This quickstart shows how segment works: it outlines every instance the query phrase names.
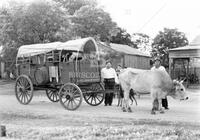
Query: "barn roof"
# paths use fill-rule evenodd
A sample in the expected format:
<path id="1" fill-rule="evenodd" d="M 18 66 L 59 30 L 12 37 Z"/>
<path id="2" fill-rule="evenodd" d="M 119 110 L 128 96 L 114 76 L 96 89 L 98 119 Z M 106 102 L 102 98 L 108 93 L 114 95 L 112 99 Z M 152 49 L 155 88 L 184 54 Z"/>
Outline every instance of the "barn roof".
<path id="1" fill-rule="evenodd" d="M 170 49 L 170 51 L 175 51 L 178 50 L 176 51 L 181 50 L 200 50 L 200 45 L 190 45 L 188 46 L 180 47 L 178 48 Z"/>
<path id="2" fill-rule="evenodd" d="M 137 49 L 131 47 L 127 45 L 120 44 L 110 43 L 111 48 L 119 52 L 120 52 L 131 55 L 136 55 L 140 56 L 151 57 L 150 55 L 144 53 Z"/>
<path id="3" fill-rule="evenodd" d="M 188 50 L 200 50 L 200 35 L 196 36 L 192 42 L 187 46 L 175 48 L 174 49 L 170 49 L 170 51 L 175 51 Z"/>

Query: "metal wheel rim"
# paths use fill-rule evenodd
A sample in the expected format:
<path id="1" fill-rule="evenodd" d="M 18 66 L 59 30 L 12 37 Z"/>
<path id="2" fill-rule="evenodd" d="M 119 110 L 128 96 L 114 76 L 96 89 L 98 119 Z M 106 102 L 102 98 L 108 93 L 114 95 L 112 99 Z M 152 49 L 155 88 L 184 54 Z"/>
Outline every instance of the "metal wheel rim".
<path id="1" fill-rule="evenodd" d="M 99 105 L 103 102 L 105 94 L 104 93 L 104 92 L 93 93 L 89 93 L 89 95 L 86 91 L 86 94 L 82 95 L 84 96 L 84 100 L 90 105 L 95 106 Z M 103 92 L 104 90 L 104 89 L 102 85 L 100 84 L 93 84 L 91 88 L 90 89 L 94 91 L 99 91 L 100 88 Z"/>
<path id="2" fill-rule="evenodd" d="M 59 100 L 59 96 L 58 92 L 60 92 L 56 89 L 47 89 L 46 92 L 48 99 L 53 102 L 58 102 Z"/>
<path id="3" fill-rule="evenodd" d="M 17 99 L 20 103 L 25 105 L 29 104 L 32 99 L 33 95 L 33 86 L 32 82 L 29 77 L 25 75 L 22 75 L 18 77 L 15 84 L 15 94 Z"/>
<path id="4" fill-rule="evenodd" d="M 61 104 L 65 109 L 73 111 L 74 110 L 75 110 L 80 107 L 80 106 L 82 102 L 82 92 L 80 88 L 76 85 L 72 83 L 68 83 L 64 85 L 63 85 L 60 90 L 59 93 L 59 99 Z"/>

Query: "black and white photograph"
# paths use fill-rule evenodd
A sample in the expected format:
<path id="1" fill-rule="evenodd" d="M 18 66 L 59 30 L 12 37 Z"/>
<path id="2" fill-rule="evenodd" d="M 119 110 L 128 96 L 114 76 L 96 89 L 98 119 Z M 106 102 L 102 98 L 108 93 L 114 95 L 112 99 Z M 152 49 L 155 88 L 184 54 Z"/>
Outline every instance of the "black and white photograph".
<path id="1" fill-rule="evenodd" d="M 200 135 L 200 8 L 200 0 L 195 0 L 0 0 L 0 140 L 200 140 Z"/>

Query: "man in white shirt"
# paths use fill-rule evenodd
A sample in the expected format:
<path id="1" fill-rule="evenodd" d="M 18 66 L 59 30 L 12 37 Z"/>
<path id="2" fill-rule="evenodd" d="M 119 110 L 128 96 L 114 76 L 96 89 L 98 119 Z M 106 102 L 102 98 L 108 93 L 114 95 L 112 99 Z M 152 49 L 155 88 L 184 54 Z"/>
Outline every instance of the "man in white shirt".
<path id="1" fill-rule="evenodd" d="M 160 58 L 157 57 L 155 60 L 154 66 L 150 69 L 153 70 L 159 70 L 166 71 L 164 67 L 162 65 L 161 67 L 161 62 Z"/>
<path id="2" fill-rule="evenodd" d="M 101 70 L 101 73 L 102 79 L 105 85 L 105 90 L 107 90 L 110 92 L 106 92 L 105 95 L 105 106 L 109 105 L 110 107 L 112 104 L 114 93 L 114 89 L 115 83 L 118 83 L 118 79 L 115 69 L 112 68 L 112 65 L 110 61 L 107 61 L 106 63 L 106 67 Z"/>
<path id="3" fill-rule="evenodd" d="M 150 69 L 153 71 L 156 70 L 166 71 L 164 67 L 162 66 L 161 65 L 161 60 L 158 56 L 155 60 L 154 66 Z M 167 97 L 164 98 L 166 99 L 162 99 L 162 105 L 165 109 L 169 109 L 168 106 L 168 104 Z"/>

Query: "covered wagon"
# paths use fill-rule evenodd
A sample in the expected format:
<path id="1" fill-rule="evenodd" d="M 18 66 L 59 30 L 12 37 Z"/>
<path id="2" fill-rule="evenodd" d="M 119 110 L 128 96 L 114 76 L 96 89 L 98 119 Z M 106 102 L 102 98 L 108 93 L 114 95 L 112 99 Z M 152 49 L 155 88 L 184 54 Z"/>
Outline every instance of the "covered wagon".
<path id="1" fill-rule="evenodd" d="M 24 45 L 19 48 L 16 60 L 17 71 L 18 77 L 16 81 L 15 88 L 15 92 L 17 100 L 22 104 L 26 105 L 30 103 L 33 97 L 34 91 L 39 90 L 45 90 L 47 96 L 52 102 L 56 102 L 60 101 L 61 105 L 68 110 L 75 110 L 81 105 L 83 97 L 87 103 L 93 106 L 99 105 L 103 102 L 104 96 L 104 89 L 101 83 L 100 69 L 99 62 L 98 48 L 94 39 L 89 37 L 89 38 L 80 39 L 68 41 L 63 43 L 62 42 L 58 42 L 42 44 Z"/>

